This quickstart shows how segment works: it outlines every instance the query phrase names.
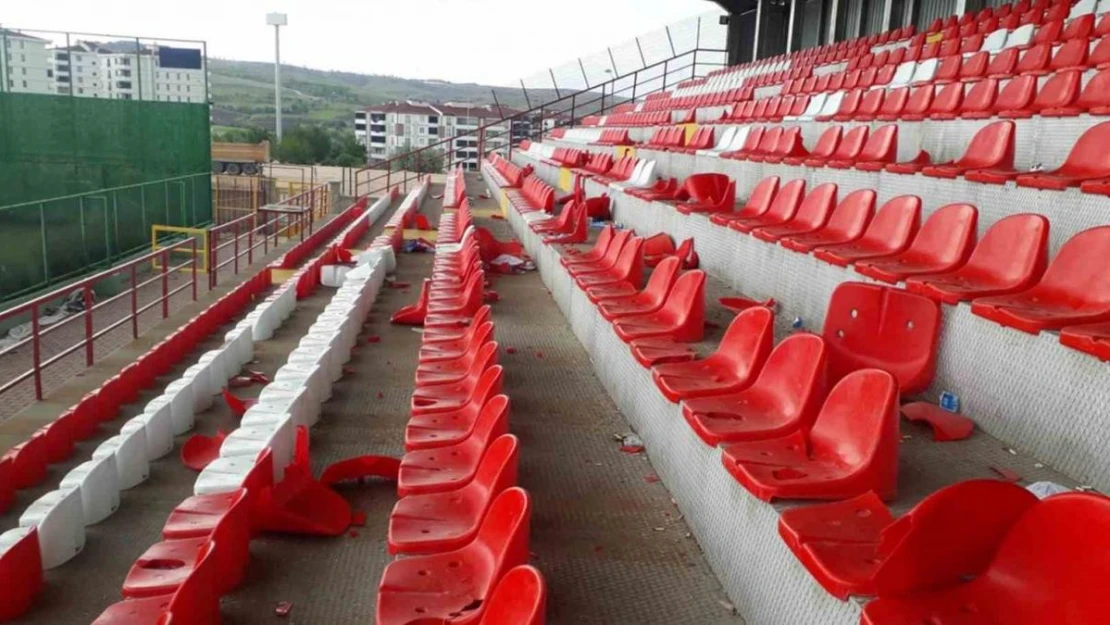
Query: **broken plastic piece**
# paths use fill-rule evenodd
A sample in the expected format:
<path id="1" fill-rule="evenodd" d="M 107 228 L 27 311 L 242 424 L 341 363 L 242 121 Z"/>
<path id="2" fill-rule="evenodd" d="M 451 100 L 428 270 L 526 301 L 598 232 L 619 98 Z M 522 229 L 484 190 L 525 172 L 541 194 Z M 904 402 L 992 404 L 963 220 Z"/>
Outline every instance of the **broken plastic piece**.
<path id="1" fill-rule="evenodd" d="M 946 410 L 927 402 L 914 402 L 901 406 L 901 412 L 911 422 L 924 422 L 931 426 L 933 433 L 933 440 L 939 442 L 959 441 L 968 438 L 974 430 L 974 422 L 967 418 Z"/>
<path id="2" fill-rule="evenodd" d="M 195 471 L 201 471 L 219 457 L 219 451 L 227 435 L 221 430 L 217 430 L 216 435 L 208 436 L 198 434 L 190 437 L 182 447 L 180 454 L 181 461 L 187 467 Z"/>

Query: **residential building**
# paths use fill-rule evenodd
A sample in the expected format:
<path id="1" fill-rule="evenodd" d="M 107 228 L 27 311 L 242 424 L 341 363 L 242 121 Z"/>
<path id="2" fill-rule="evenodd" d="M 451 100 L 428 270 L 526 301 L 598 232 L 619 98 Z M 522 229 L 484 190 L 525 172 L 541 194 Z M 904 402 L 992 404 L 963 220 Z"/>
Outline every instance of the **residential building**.
<path id="1" fill-rule="evenodd" d="M 528 119 L 513 120 L 510 133 L 509 122 L 500 122 L 505 117 L 518 114 L 516 110 L 491 106 L 452 102 L 440 104 L 412 101 L 387 103 L 355 112 L 355 135 L 359 142 L 367 147 L 368 163 L 380 162 L 405 151 L 433 145 L 448 138 L 453 139 L 435 148 L 444 154 L 445 166 L 461 165 L 466 169 L 476 171 L 479 167 L 481 151 L 505 147 L 511 139 L 518 141 L 531 133 L 532 121 Z M 477 129 L 490 124 L 483 133 L 477 134 Z"/>
<path id="2" fill-rule="evenodd" d="M 73 46 L 53 49 L 54 74 L 57 81 L 57 93 L 85 97 L 94 97 L 110 99 L 138 99 L 150 101 L 201 103 L 205 101 L 206 89 L 205 63 L 199 49 L 146 46 L 130 42 L 116 42 L 105 44 L 80 40 Z"/>
<path id="3" fill-rule="evenodd" d="M 7 29 L 0 29 L 0 91 L 19 93 L 33 93 L 48 94 L 55 93 L 55 82 L 51 54 L 47 48 L 49 41 L 18 31 Z"/>

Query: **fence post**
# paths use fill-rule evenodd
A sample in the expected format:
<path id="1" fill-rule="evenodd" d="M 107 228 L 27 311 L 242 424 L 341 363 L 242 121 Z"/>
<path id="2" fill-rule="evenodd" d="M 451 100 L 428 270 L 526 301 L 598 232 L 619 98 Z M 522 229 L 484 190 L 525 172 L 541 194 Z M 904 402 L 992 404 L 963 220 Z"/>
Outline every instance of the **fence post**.
<path id="1" fill-rule="evenodd" d="M 234 255 L 234 274 L 238 276 L 239 270 L 239 246 L 240 228 L 238 220 L 235 222 L 234 243 L 233 247 Z"/>
<path id="2" fill-rule="evenodd" d="M 195 236 L 192 240 L 192 298 L 195 303 L 197 299 L 197 244 Z"/>
<path id="3" fill-rule="evenodd" d="M 163 319 L 167 318 L 169 314 L 168 307 L 168 292 L 169 288 L 168 283 L 168 277 L 169 257 L 167 248 L 163 248 L 161 255 L 162 257 L 162 269 L 161 273 L 162 279 L 162 311 Z"/>
<path id="4" fill-rule="evenodd" d="M 34 383 L 36 399 L 43 400 L 43 388 L 41 370 L 41 357 L 39 331 L 39 316 L 38 305 L 34 304 L 31 309 L 32 337 L 32 352 Z"/>
<path id="5" fill-rule="evenodd" d="M 137 275 L 136 264 L 131 264 L 131 311 L 133 338 L 138 338 L 137 303 Z"/>
<path id="6" fill-rule="evenodd" d="M 87 366 L 91 367 L 94 363 L 93 319 L 93 302 L 91 286 L 87 284 L 84 287 L 85 319 L 86 341 L 86 360 Z"/>

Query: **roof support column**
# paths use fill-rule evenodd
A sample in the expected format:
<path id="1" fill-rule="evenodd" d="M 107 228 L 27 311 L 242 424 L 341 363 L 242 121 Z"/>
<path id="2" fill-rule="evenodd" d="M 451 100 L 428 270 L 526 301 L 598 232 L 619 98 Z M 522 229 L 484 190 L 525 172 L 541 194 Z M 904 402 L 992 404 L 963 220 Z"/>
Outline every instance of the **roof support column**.
<path id="1" fill-rule="evenodd" d="M 835 42 L 836 38 L 837 19 L 839 7 L 839 0 L 831 0 L 830 6 L 830 10 L 826 43 L 831 44 Z"/>

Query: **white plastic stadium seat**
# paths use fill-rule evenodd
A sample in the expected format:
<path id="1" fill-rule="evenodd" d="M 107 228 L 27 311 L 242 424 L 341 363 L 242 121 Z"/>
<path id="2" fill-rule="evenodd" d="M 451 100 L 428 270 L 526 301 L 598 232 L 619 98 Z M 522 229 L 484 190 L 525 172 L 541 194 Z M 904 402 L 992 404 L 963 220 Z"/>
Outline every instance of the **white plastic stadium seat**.
<path id="1" fill-rule="evenodd" d="M 714 148 L 697 150 L 695 154 L 703 156 L 715 156 L 727 150 L 739 128 L 734 126 L 726 129 L 721 134 Z"/>
<path id="2" fill-rule="evenodd" d="M 1027 46 L 1031 41 L 1034 34 L 1035 26 L 1032 24 L 1027 24 L 1014 30 L 1008 35 L 1004 48 L 1021 47 Z"/>
<path id="3" fill-rule="evenodd" d="M 31 504 L 19 519 L 19 526 L 24 527 L 37 527 L 43 570 L 53 569 L 73 558 L 83 549 L 85 542 L 85 525 L 80 489 L 75 489 L 50 491 Z"/>
<path id="4" fill-rule="evenodd" d="M 93 453 L 93 459 L 98 460 L 110 456 L 115 456 L 115 461 L 120 490 L 126 490 L 134 487 L 146 480 L 149 476 L 149 462 L 147 458 L 146 437 L 143 428 L 137 428 L 127 433 L 114 436 L 101 443 Z"/>
<path id="5" fill-rule="evenodd" d="M 921 62 L 917 64 L 912 80 L 912 84 L 922 84 L 932 81 L 936 72 L 939 61 L 935 57 Z"/>
<path id="6" fill-rule="evenodd" d="M 902 63 L 898 66 L 892 79 L 887 88 L 892 89 L 900 87 L 908 86 L 912 80 L 916 69 L 917 61 L 907 61 Z"/>
<path id="7" fill-rule="evenodd" d="M 166 388 L 162 396 L 151 401 L 165 400 L 170 403 L 175 435 L 180 435 L 193 429 L 195 422 L 193 388 L 191 379 L 180 378 L 170 383 Z"/>
<path id="8" fill-rule="evenodd" d="M 1095 12 L 1096 6 L 1096 0 L 1079 0 L 1071 9 L 1068 16 L 1068 20 L 1071 20 L 1081 16 Z"/>
<path id="9" fill-rule="evenodd" d="M 846 93 L 840 90 L 829 95 L 826 99 L 821 109 L 816 117 L 832 116 L 836 114 Z"/>
<path id="10" fill-rule="evenodd" d="M 117 471 L 115 465 L 115 455 L 110 455 L 99 459 L 85 462 L 73 468 L 60 482 L 59 490 L 79 489 L 83 511 L 84 524 L 88 526 L 98 523 L 114 513 L 120 505 L 120 500 Z"/>
<path id="11" fill-rule="evenodd" d="M 986 51 L 992 54 L 1004 49 L 1009 33 L 1008 29 L 1003 28 L 991 32 L 984 40 L 981 51 Z"/>
<path id="12" fill-rule="evenodd" d="M 828 93 L 819 93 L 812 95 L 806 108 L 801 115 L 784 117 L 784 121 L 805 121 L 812 120 L 821 112 L 828 97 Z"/>

